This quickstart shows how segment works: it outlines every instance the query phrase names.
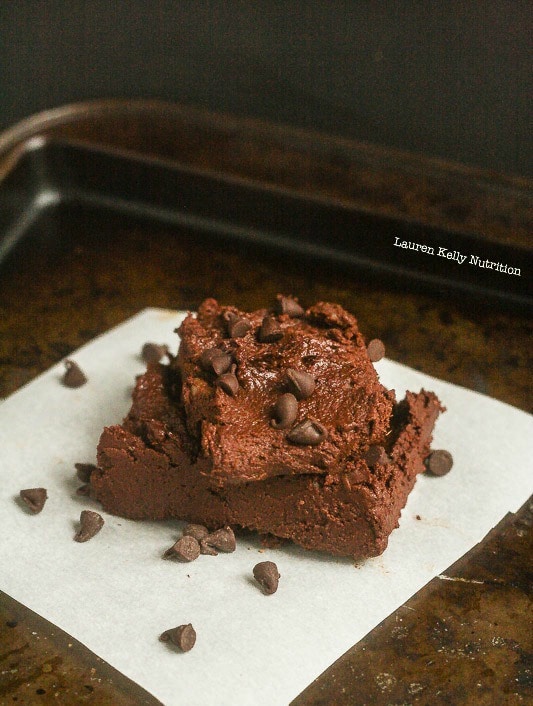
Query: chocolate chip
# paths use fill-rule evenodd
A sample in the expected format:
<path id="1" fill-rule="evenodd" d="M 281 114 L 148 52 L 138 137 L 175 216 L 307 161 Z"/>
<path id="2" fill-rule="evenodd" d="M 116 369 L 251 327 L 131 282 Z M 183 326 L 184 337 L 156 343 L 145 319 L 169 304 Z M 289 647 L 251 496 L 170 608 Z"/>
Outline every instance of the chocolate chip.
<path id="1" fill-rule="evenodd" d="M 231 312 L 227 311 L 222 315 L 226 323 L 228 333 L 231 338 L 238 338 L 242 337 L 252 328 L 252 324 L 246 319 Z"/>
<path id="2" fill-rule="evenodd" d="M 277 295 L 277 302 L 276 308 L 277 312 L 282 314 L 286 314 L 293 318 L 303 317 L 305 313 L 304 309 L 299 305 L 298 301 L 294 298 L 281 295 Z"/>
<path id="3" fill-rule="evenodd" d="M 213 372 L 217 375 L 223 374 L 231 368 L 232 361 L 231 355 L 216 347 L 203 351 L 200 357 L 200 364 L 203 369 L 209 372 Z"/>
<path id="4" fill-rule="evenodd" d="M 158 344 L 151 342 L 147 342 L 142 346 L 141 356 L 145 363 L 158 363 L 164 356 L 168 354 L 168 346 L 162 344 Z"/>
<path id="5" fill-rule="evenodd" d="M 204 539 L 202 540 L 202 544 L 206 547 L 228 553 L 234 552 L 236 548 L 236 542 L 233 530 L 228 525 L 211 533 Z"/>
<path id="6" fill-rule="evenodd" d="M 35 488 L 31 489 L 24 489 L 20 491 L 20 497 L 32 513 L 37 514 L 41 512 L 47 499 L 47 490 L 44 488 Z"/>
<path id="7" fill-rule="evenodd" d="M 75 388 L 82 386 L 87 382 L 87 377 L 75 361 L 69 360 L 65 360 L 65 366 L 66 370 L 63 376 L 63 384 L 68 387 Z"/>
<path id="8" fill-rule="evenodd" d="M 377 362 L 382 359 L 385 355 L 385 347 L 383 343 L 380 339 L 374 339 L 369 342 L 367 348 L 367 352 L 371 362 Z"/>
<path id="9" fill-rule="evenodd" d="M 208 529 L 205 526 L 191 523 L 186 526 L 183 532 L 184 536 L 191 536 L 199 542 L 206 537 L 209 533 Z"/>
<path id="10" fill-rule="evenodd" d="M 296 419 L 298 414 L 298 402 L 295 396 L 291 393 L 283 393 L 278 399 L 274 408 L 274 417 L 271 421 L 272 426 L 277 429 L 284 429 L 290 427 Z"/>
<path id="11" fill-rule="evenodd" d="M 99 513 L 89 510 L 83 510 L 80 515 L 80 528 L 74 538 L 78 542 L 86 542 L 95 536 L 102 528 L 104 524 L 104 521 L 102 517 Z"/>
<path id="12" fill-rule="evenodd" d="M 290 391 L 294 394 L 296 398 L 300 400 L 305 399 L 311 395 L 315 388 L 315 380 L 312 375 L 304 371 L 288 368 L 286 372 L 286 375 Z"/>
<path id="13" fill-rule="evenodd" d="M 254 577 L 260 585 L 264 594 L 271 595 L 277 591 L 280 576 L 277 565 L 273 562 L 269 561 L 263 561 L 254 566 L 253 571 Z"/>
<path id="14" fill-rule="evenodd" d="M 236 396 L 238 392 L 239 388 L 239 383 L 235 374 L 236 366 L 234 363 L 231 367 L 231 371 L 225 373 L 221 375 L 216 379 L 215 384 L 221 388 L 225 393 L 231 396 Z"/>
<path id="15" fill-rule="evenodd" d="M 206 543 L 206 539 L 202 539 L 200 542 L 200 552 L 202 555 L 217 556 L 218 556 L 218 551 L 213 547 Z"/>
<path id="16" fill-rule="evenodd" d="M 453 456 L 446 450 L 436 450 L 431 452 L 426 461 L 426 465 L 428 472 L 435 476 L 442 476 L 447 474 L 451 469 L 453 465 Z"/>
<path id="17" fill-rule="evenodd" d="M 88 483 L 77 488 L 76 493 L 77 496 L 80 496 L 85 497 L 90 495 L 91 485 Z"/>
<path id="18" fill-rule="evenodd" d="M 383 446 L 377 445 L 371 445 L 363 457 L 369 467 L 372 467 L 379 463 L 380 464 L 385 464 L 389 462 L 389 459 L 387 455 Z"/>
<path id="19" fill-rule="evenodd" d="M 186 624 L 166 631 L 162 633 L 159 639 L 163 642 L 169 642 L 180 649 L 181 651 L 186 652 L 190 650 L 194 647 L 196 640 L 196 633 L 192 625 L 193 624 Z"/>
<path id="20" fill-rule="evenodd" d="M 258 333 L 258 341 L 265 343 L 272 343 L 280 340 L 284 334 L 277 320 L 271 316 L 265 316 Z"/>
<path id="21" fill-rule="evenodd" d="M 190 562 L 196 560 L 200 554 L 200 545 L 197 539 L 191 536 L 187 535 L 181 538 L 170 548 L 164 553 L 164 558 L 169 558 L 174 557 L 183 562 Z"/>
<path id="22" fill-rule="evenodd" d="M 315 420 L 308 418 L 293 427 L 287 434 L 287 439 L 295 444 L 304 445 L 317 445 L 324 441 L 327 437 L 327 431 L 324 426 Z"/>
<path id="23" fill-rule="evenodd" d="M 98 468 L 94 464 L 84 463 L 75 463 L 76 473 L 79 480 L 83 483 L 89 483 L 92 473 Z"/>

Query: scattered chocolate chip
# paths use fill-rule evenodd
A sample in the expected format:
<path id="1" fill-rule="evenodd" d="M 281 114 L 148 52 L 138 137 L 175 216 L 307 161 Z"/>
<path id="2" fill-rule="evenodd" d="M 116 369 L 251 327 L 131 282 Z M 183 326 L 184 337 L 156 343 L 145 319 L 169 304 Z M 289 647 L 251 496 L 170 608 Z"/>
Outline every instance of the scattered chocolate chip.
<path id="1" fill-rule="evenodd" d="M 367 352 L 371 362 L 377 362 L 382 359 L 385 355 L 385 347 L 383 343 L 380 339 L 374 339 L 369 342 L 367 348 Z"/>
<path id="2" fill-rule="evenodd" d="M 83 510 L 80 515 L 80 528 L 74 538 L 78 542 L 85 542 L 91 539 L 101 530 L 104 524 L 104 520 L 99 513 L 89 510 Z"/>
<path id="3" fill-rule="evenodd" d="M 83 496 L 81 497 L 89 496 L 90 494 L 91 487 L 89 483 L 87 483 L 77 488 L 76 493 L 77 496 Z"/>
<path id="4" fill-rule="evenodd" d="M 231 338 L 238 338 L 242 337 L 252 328 L 252 324 L 246 318 L 238 316 L 238 315 L 232 312 L 227 311 L 222 315 L 226 323 L 228 333 Z"/>
<path id="5" fill-rule="evenodd" d="M 264 594 L 271 595 L 277 591 L 280 576 L 277 565 L 273 562 L 269 561 L 263 561 L 254 566 L 253 571 L 254 577 L 260 585 Z"/>
<path id="6" fill-rule="evenodd" d="M 324 441 L 327 437 L 327 431 L 324 426 L 315 420 L 308 418 L 293 427 L 287 434 L 287 439 L 295 444 L 304 445 L 317 445 Z"/>
<path id="7" fill-rule="evenodd" d="M 159 639 L 163 642 L 169 642 L 180 649 L 181 651 L 186 652 L 190 650 L 194 647 L 196 640 L 196 633 L 192 625 L 193 624 L 186 624 L 166 631 L 162 633 Z"/>
<path id="8" fill-rule="evenodd" d="M 200 554 L 200 545 L 197 539 L 188 535 L 186 535 L 181 538 L 170 548 L 163 554 L 165 558 L 175 557 L 176 558 L 183 562 L 190 562 L 196 560 Z"/>
<path id="9" fill-rule="evenodd" d="M 221 388 L 225 393 L 231 396 L 235 396 L 238 392 L 239 388 L 239 383 L 235 374 L 236 366 L 234 363 L 231 367 L 231 371 L 225 373 L 221 375 L 216 379 L 215 384 Z"/>
<path id="10" fill-rule="evenodd" d="M 202 539 L 200 542 L 200 552 L 202 555 L 217 556 L 218 556 L 218 551 L 213 547 L 206 542 L 206 539 Z"/>
<path id="11" fill-rule="evenodd" d="M 371 445 L 363 457 L 369 467 L 372 467 L 379 463 L 380 464 L 385 464 L 389 462 L 389 459 L 387 455 L 383 446 L 377 445 Z"/>
<path id="12" fill-rule="evenodd" d="M 428 472 L 435 476 L 442 476 L 447 474 L 451 469 L 453 465 L 453 456 L 446 450 L 435 450 L 431 452 L 426 460 L 426 465 Z"/>
<path id="13" fill-rule="evenodd" d="M 236 542 L 233 530 L 228 525 L 211 533 L 204 539 L 202 541 L 203 545 L 210 548 L 228 553 L 234 552 L 236 548 Z"/>
<path id="14" fill-rule="evenodd" d="M 44 488 L 35 488 L 31 489 L 24 489 L 20 491 L 20 497 L 33 514 L 37 514 L 41 512 L 47 499 L 47 490 Z"/>
<path id="15" fill-rule="evenodd" d="M 75 463 L 76 473 L 79 480 L 83 483 L 89 483 L 92 473 L 96 470 L 98 470 L 96 465 L 87 463 Z"/>
<path id="16" fill-rule="evenodd" d="M 277 299 L 276 308 L 277 312 L 282 314 L 286 314 L 293 318 L 303 317 L 305 313 L 304 309 L 299 305 L 298 301 L 294 298 L 281 295 L 277 295 Z"/>
<path id="17" fill-rule="evenodd" d="M 294 394 L 297 399 L 302 400 L 308 398 L 313 392 L 315 388 L 315 380 L 312 375 L 304 371 L 288 368 L 286 372 L 286 375 L 290 391 Z"/>
<path id="18" fill-rule="evenodd" d="M 199 542 L 206 537 L 209 533 L 208 529 L 205 526 L 191 523 L 186 526 L 183 532 L 183 536 L 191 536 Z"/>
<path id="19" fill-rule="evenodd" d="M 152 342 L 148 342 L 143 345 L 141 353 L 142 360 L 146 363 L 158 363 L 164 356 L 168 354 L 168 346 L 161 344 L 157 344 Z"/>
<path id="20" fill-rule="evenodd" d="M 272 343 L 280 340 L 284 334 L 277 320 L 271 316 L 265 316 L 258 333 L 258 341 L 265 343 Z"/>
<path id="21" fill-rule="evenodd" d="M 87 377 L 75 361 L 69 360 L 65 360 L 65 366 L 66 370 L 63 376 L 63 384 L 68 387 L 75 388 L 82 386 L 87 382 Z"/>
<path id="22" fill-rule="evenodd" d="M 296 419 L 298 414 L 298 402 L 295 396 L 291 393 L 283 393 L 278 399 L 274 408 L 274 417 L 271 421 L 272 426 L 277 429 L 284 429 L 290 427 Z"/>
<path id="23" fill-rule="evenodd" d="M 200 364 L 203 369 L 209 372 L 213 372 L 217 375 L 220 375 L 228 371 L 231 367 L 232 361 L 231 355 L 216 347 L 203 351 L 200 357 Z"/>

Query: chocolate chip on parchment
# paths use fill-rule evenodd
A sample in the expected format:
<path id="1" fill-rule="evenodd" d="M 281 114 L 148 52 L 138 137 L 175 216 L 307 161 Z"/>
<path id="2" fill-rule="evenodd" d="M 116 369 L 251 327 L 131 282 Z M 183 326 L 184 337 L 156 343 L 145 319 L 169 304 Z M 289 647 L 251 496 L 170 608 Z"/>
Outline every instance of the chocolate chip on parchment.
<path id="1" fill-rule="evenodd" d="M 276 310 L 278 313 L 285 314 L 295 318 L 303 317 L 305 313 L 304 309 L 303 309 L 295 298 L 281 295 L 277 295 Z"/>
<path id="2" fill-rule="evenodd" d="M 236 541 L 234 533 L 230 526 L 226 526 L 211 533 L 201 541 L 204 548 L 208 548 L 228 553 L 234 552 L 236 548 Z"/>
<path id="3" fill-rule="evenodd" d="M 65 360 L 65 367 L 66 369 L 62 379 L 64 385 L 71 388 L 77 388 L 83 386 L 87 381 L 87 377 L 76 362 L 72 360 Z"/>
<path id="4" fill-rule="evenodd" d="M 249 320 L 234 313 L 226 310 L 223 315 L 224 320 L 225 320 L 228 333 L 231 338 L 241 338 L 253 327 Z"/>
<path id="5" fill-rule="evenodd" d="M 261 587 L 264 594 L 271 595 L 277 591 L 280 576 L 277 565 L 273 562 L 269 561 L 263 561 L 254 566 L 253 571 L 254 577 Z"/>
<path id="6" fill-rule="evenodd" d="M 167 345 L 161 344 L 157 344 L 152 342 L 148 342 L 143 345 L 141 352 L 141 357 L 145 363 L 158 363 L 164 356 L 168 354 L 169 350 Z"/>
<path id="7" fill-rule="evenodd" d="M 78 542 L 86 542 L 95 536 L 102 528 L 104 524 L 104 520 L 99 513 L 89 510 L 83 510 L 80 515 L 80 527 L 74 538 Z"/>
<path id="8" fill-rule="evenodd" d="M 317 421 L 309 418 L 307 418 L 293 427 L 287 434 L 287 439 L 295 444 L 304 445 L 318 445 L 326 439 L 328 434 L 324 426 Z"/>
<path id="9" fill-rule="evenodd" d="M 161 642 L 169 642 L 180 649 L 181 651 L 186 652 L 190 650 L 194 647 L 196 640 L 196 633 L 191 623 L 164 631 L 159 638 Z"/>
<path id="10" fill-rule="evenodd" d="M 230 372 L 227 372 L 221 375 L 216 379 L 215 384 L 223 390 L 227 394 L 230 396 L 236 396 L 239 390 L 239 383 L 235 374 L 236 366 L 234 363 L 231 367 Z"/>
<path id="11" fill-rule="evenodd" d="M 280 340 L 284 336 L 283 331 L 275 317 L 265 315 L 258 333 L 258 340 L 263 343 L 272 343 Z"/>
<path id="12" fill-rule="evenodd" d="M 298 414 L 298 402 L 295 396 L 291 393 L 283 393 L 278 399 L 274 408 L 274 415 L 270 422 L 272 426 L 277 429 L 284 429 L 290 427 L 296 419 Z"/>
<path id="13" fill-rule="evenodd" d="M 371 362 L 377 362 L 381 360 L 385 355 L 385 347 L 383 343 L 380 339 L 374 339 L 369 342 L 367 348 L 367 352 Z"/>
<path id="14" fill-rule="evenodd" d="M 176 558 L 183 562 L 190 562 L 196 560 L 200 554 L 200 545 L 197 539 L 191 536 L 185 535 L 178 540 L 172 547 L 165 551 L 164 558 Z"/>
<path id="15" fill-rule="evenodd" d="M 206 538 L 205 538 L 200 541 L 200 552 L 202 555 L 217 556 L 218 556 L 218 551 L 213 547 L 206 542 Z"/>
<path id="16" fill-rule="evenodd" d="M 311 395 L 315 388 L 315 380 L 312 375 L 304 371 L 288 368 L 286 374 L 289 389 L 294 394 L 297 399 L 301 400 L 305 399 Z"/>
<path id="17" fill-rule="evenodd" d="M 453 458 L 450 452 L 446 450 L 433 450 L 426 459 L 426 466 L 429 473 L 435 476 L 442 476 L 447 474 L 451 469 L 453 465 Z"/>
<path id="18" fill-rule="evenodd" d="M 192 537 L 199 542 L 203 539 L 208 536 L 209 532 L 206 526 L 190 523 L 185 528 L 182 535 Z"/>
<path id="19" fill-rule="evenodd" d="M 89 483 L 92 473 L 98 469 L 96 465 L 88 463 L 75 463 L 74 465 L 76 469 L 76 474 L 79 480 L 83 483 Z"/>
<path id="20" fill-rule="evenodd" d="M 41 512 L 47 499 L 47 490 L 44 488 L 34 488 L 30 489 L 22 489 L 19 494 L 22 500 L 32 513 L 37 514 Z"/>
<path id="21" fill-rule="evenodd" d="M 389 462 L 389 459 L 387 455 L 383 446 L 377 445 L 371 445 L 364 455 L 364 459 L 369 467 L 372 467 L 379 463 L 380 464 L 385 464 Z"/>
<path id="22" fill-rule="evenodd" d="M 232 363 L 232 359 L 231 355 L 218 348 L 214 347 L 203 351 L 200 357 L 200 364 L 203 369 L 209 372 L 213 372 L 217 375 L 221 375 L 227 372 L 230 368 Z"/>

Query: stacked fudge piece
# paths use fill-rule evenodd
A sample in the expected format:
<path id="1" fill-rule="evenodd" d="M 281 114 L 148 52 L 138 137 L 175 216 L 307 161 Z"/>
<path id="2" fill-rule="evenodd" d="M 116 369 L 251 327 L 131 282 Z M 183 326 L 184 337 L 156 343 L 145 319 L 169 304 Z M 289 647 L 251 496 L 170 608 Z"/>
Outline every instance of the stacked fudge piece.
<path id="1" fill-rule="evenodd" d="M 273 307 L 247 313 L 207 298 L 196 315 L 188 314 L 178 331 L 181 339 L 177 357 L 169 356 L 170 363 L 152 362 L 137 380 L 130 412 L 122 424 L 104 429 L 98 447 L 98 469 L 90 477 L 92 493 L 108 512 L 135 519 L 175 518 L 215 528 L 227 525 L 291 540 L 306 548 L 359 558 L 382 553 L 418 474 L 424 470 L 434 424 L 443 407 L 432 392 L 408 393 L 400 403 L 379 381 L 373 362 L 381 355 L 379 341 L 366 345 L 355 318 L 339 305 L 321 302 L 304 310 L 296 299 L 279 295 Z"/>

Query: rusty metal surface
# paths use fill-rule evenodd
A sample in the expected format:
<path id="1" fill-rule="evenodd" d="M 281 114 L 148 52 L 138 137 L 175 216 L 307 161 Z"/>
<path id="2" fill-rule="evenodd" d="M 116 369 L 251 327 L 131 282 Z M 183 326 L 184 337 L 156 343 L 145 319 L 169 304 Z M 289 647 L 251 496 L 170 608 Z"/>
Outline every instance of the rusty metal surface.
<path id="1" fill-rule="evenodd" d="M 532 324 L 530 318 L 457 301 L 392 290 L 377 279 L 361 280 L 321 265 L 310 266 L 271 254 L 257 254 L 251 248 L 202 242 L 194 234 L 72 207 L 63 207 L 51 213 L 41 227 L 48 237 L 38 248 L 24 242 L 2 269 L 0 280 L 0 398 L 9 394 L 90 339 L 148 305 L 193 310 L 206 295 L 247 308 L 261 307 L 278 292 L 296 294 L 305 302 L 334 299 L 356 313 L 365 336 L 384 339 L 389 358 L 527 410 L 531 409 L 530 369 Z M 295 701 L 295 706 L 358 704 L 522 704 L 531 699 L 531 674 L 527 654 L 532 648 L 528 625 L 531 586 L 526 584 L 531 538 L 531 512 L 524 508 L 516 518 L 509 517 L 485 541 L 445 573 L 453 580 L 437 578 L 328 670 Z M 0 592 L 0 704 L 150 704 L 156 702 L 70 638 Z M 201 119 L 195 132 L 192 117 L 188 133 L 205 167 L 232 163 L 235 171 L 261 172 L 267 164 L 271 179 L 282 164 L 283 131 L 253 133 L 248 151 L 242 134 L 230 144 L 240 146 L 232 159 L 227 128 L 223 136 Z M 112 120 L 107 114 L 105 140 L 139 147 L 149 134 L 156 150 L 164 150 L 185 127 L 163 130 L 161 117 L 156 140 L 153 125 L 144 118 Z M 320 191 L 320 159 L 315 153 L 312 175 L 303 161 L 290 163 L 290 179 L 309 192 Z M 72 136 L 101 136 L 101 121 L 85 114 L 80 130 L 66 119 L 59 127 Z M 418 199 L 416 209 L 442 221 L 449 195 L 437 194 L 430 210 Z M 338 195 L 346 191 L 346 168 L 330 179 Z M 330 164 L 341 146 L 324 141 L 323 164 Z M 514 238 L 513 229 L 501 229 L 492 236 Z M 506 209 L 505 189 L 499 192 L 500 213 Z M 403 198 L 416 200 L 414 192 L 407 188 Z M 342 158 L 350 162 L 349 149 Z"/>

